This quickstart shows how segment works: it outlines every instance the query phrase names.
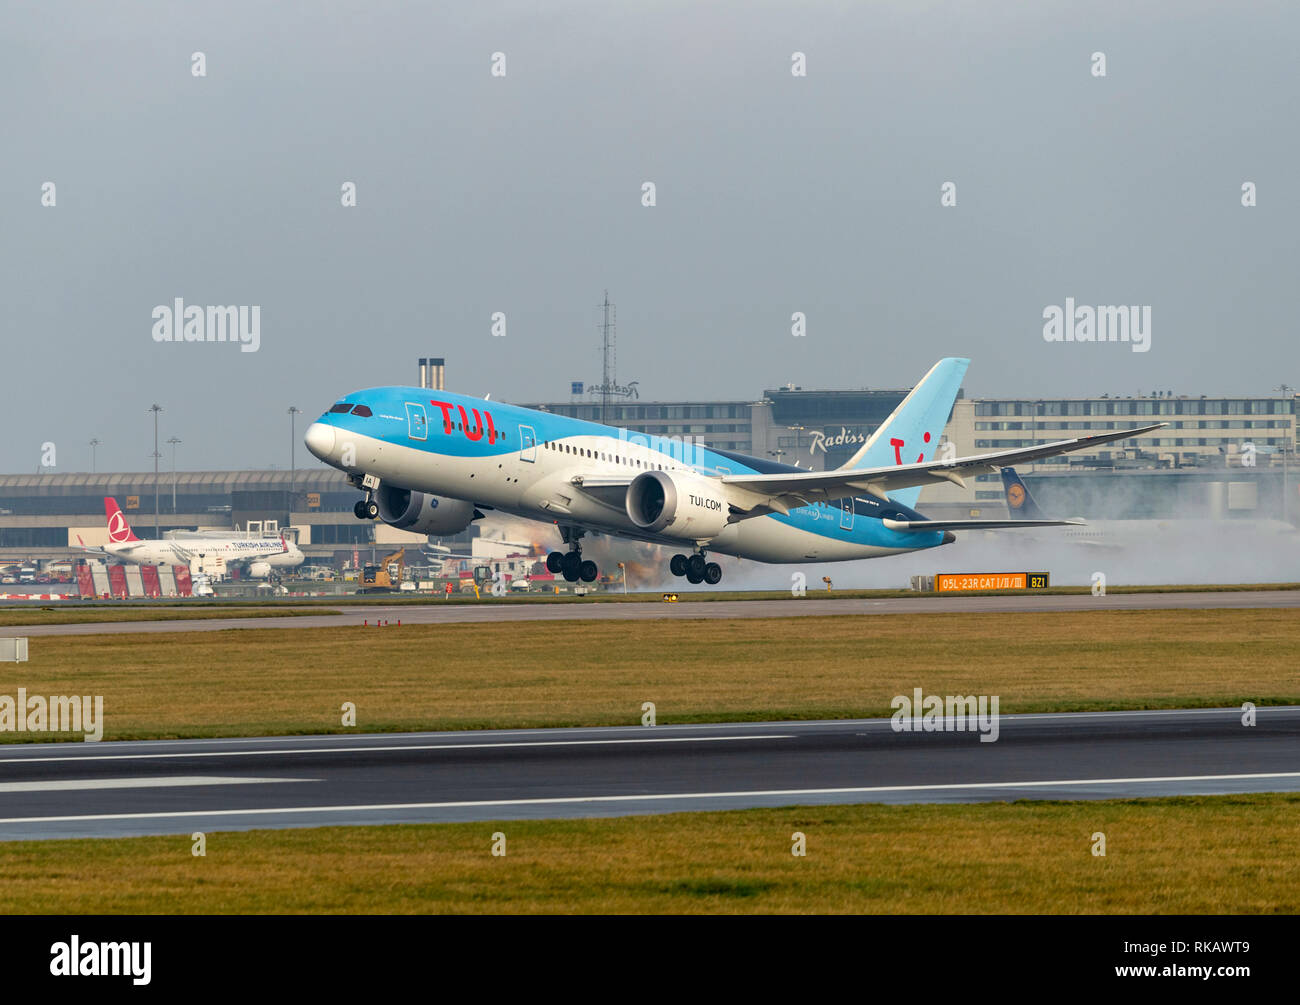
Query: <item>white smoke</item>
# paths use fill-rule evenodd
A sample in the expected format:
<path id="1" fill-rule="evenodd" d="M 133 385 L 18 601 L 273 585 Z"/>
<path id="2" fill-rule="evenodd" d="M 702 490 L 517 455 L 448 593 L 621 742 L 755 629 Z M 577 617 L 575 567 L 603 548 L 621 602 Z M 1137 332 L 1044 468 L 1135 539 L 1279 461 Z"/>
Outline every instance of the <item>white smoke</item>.
<path id="1" fill-rule="evenodd" d="M 1300 579 L 1300 533 L 1279 521 L 1197 520 L 1096 521 L 1083 528 L 1070 527 L 958 532 L 953 544 L 890 557 L 835 563 L 801 563 L 774 565 L 711 554 L 724 570 L 719 587 L 694 586 L 668 572 L 669 558 L 677 550 L 602 535 L 583 538 L 584 555 L 596 561 L 603 572 L 615 572 L 617 560 L 627 563 L 630 590 L 789 590 L 801 573 L 809 596 L 827 589 L 822 577 L 830 578 L 834 589 L 907 589 L 912 576 L 968 572 L 1048 572 L 1053 586 L 1090 586 L 1095 572 L 1103 572 L 1107 586 L 1291 582 Z M 565 548 L 554 526 L 496 516 L 506 525 L 508 538 L 537 541 L 541 551 Z"/>

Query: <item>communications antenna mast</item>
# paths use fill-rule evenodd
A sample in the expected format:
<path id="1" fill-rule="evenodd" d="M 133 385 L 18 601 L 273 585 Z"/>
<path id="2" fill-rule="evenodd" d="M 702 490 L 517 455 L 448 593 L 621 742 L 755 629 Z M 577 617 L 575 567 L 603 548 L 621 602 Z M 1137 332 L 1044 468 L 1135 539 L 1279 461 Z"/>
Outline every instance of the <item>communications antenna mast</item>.
<path id="1" fill-rule="evenodd" d="M 599 327 L 601 332 L 603 361 L 601 393 L 601 424 L 608 424 L 608 409 L 610 394 L 616 380 L 616 312 L 615 305 L 611 303 L 606 289 L 602 306 L 602 319 Z"/>

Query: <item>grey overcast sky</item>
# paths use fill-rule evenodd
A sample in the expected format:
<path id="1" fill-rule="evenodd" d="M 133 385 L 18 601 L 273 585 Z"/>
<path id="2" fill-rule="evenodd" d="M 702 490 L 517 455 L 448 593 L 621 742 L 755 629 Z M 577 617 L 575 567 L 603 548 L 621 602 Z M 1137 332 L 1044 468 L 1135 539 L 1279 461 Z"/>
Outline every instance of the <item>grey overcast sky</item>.
<path id="1" fill-rule="evenodd" d="M 909 387 L 941 355 L 970 355 L 967 394 L 1025 396 L 1150 392 L 1259 394 L 1300 379 L 1295 317 L 1300 7 L 1293 3 L 766 3 L 16 2 L 0 4 L 0 245 L 4 348 L 0 471 L 36 471 L 44 442 L 56 444 L 58 471 L 85 470 L 93 436 L 100 470 L 150 469 L 151 402 L 162 404 L 161 437 L 179 436 L 182 470 L 288 465 L 290 404 L 313 417 L 350 388 L 415 381 L 418 355 L 445 355 L 452 389 L 510 400 L 567 400 L 570 381 L 600 377 L 595 305 L 606 287 L 618 306 L 618 379 L 639 381 L 643 398 L 755 399 L 764 387 Z M 1152 306 L 1152 349 L 1043 341 L 1043 309 L 1066 301 Z M 188 304 L 260 306 L 261 349 L 153 341 L 151 311 L 179 296 Z M 341 185 L 356 182 L 358 206 L 341 206 Z M 957 206 L 940 206 L 940 186 L 956 183 Z M 1258 206 L 1242 207 L 1242 183 L 1256 183 Z M 791 336 L 793 312 L 807 314 L 807 336 Z M 807 77 L 791 75 L 793 52 L 806 53 Z M 506 313 L 507 336 L 491 336 L 494 311 Z M 657 185 L 657 206 L 641 206 L 644 181 Z M 56 183 L 56 207 L 41 206 L 43 183 Z M 492 53 L 506 54 L 506 77 L 491 75 Z M 206 77 L 191 75 L 194 51 L 206 55 Z M 1093 76 L 1092 53 L 1105 53 L 1106 76 Z"/>

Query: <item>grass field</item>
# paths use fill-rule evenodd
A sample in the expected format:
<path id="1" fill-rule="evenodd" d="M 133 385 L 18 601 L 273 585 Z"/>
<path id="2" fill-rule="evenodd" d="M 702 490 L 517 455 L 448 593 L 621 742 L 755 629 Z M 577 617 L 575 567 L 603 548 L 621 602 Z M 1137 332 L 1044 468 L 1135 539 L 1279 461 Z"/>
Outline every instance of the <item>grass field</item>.
<path id="1" fill-rule="evenodd" d="M 637 724 L 643 701 L 656 702 L 658 723 L 888 716 L 892 697 L 921 686 L 928 694 L 999 694 L 1001 713 L 1080 710 L 1300 703 L 1300 618 L 1290 609 L 887 615 L 650 622 L 604 621 L 250 630 L 205 633 L 77 636 L 33 638 L 30 661 L 9 673 L 3 693 L 103 695 L 106 739 L 470 728 Z M 356 729 L 341 727 L 341 703 L 356 703 Z M 3 733 L 3 741 L 55 738 L 52 734 Z"/>
<path id="2" fill-rule="evenodd" d="M 42 624 L 50 612 L 104 612 L 111 616 L 96 620 L 115 620 L 114 612 L 179 610 L 177 617 L 200 616 L 183 613 L 214 609 L 208 605 L 218 605 L 227 617 L 253 616 L 242 612 L 263 611 L 274 613 L 285 608 L 356 606 L 436 606 L 491 603 L 508 604 L 661 603 L 665 590 L 623 593 L 617 588 L 584 596 L 536 592 L 493 597 L 485 590 L 480 598 L 468 593 L 447 597 L 398 593 L 363 595 L 348 593 L 333 596 L 241 599 L 232 597 L 213 600 L 93 601 L 62 606 L 49 604 L 0 607 L 0 624 Z M 1300 583 L 1257 583 L 1245 584 L 1133 585 L 1107 587 L 1108 594 L 1211 592 L 1247 592 L 1300 590 Z M 761 591 L 738 591 L 689 587 L 682 580 L 676 594 L 682 604 L 745 600 L 759 601 L 792 599 L 789 590 Z M 908 590 L 809 589 L 807 597 L 818 599 L 845 600 L 949 597 L 953 594 L 918 593 Z M 1090 586 L 1063 586 L 1031 591 L 1035 595 L 1090 595 Z M 962 596 L 1025 595 L 1026 591 L 973 591 Z M 27 620 L 5 620 L 13 615 Z M 312 583 L 298 585 L 310 588 Z"/>
<path id="3" fill-rule="evenodd" d="M 812 912 L 927 913 L 1296 913 L 1300 908 L 1300 796 L 1276 794 L 1127 801 L 953 805 L 805 807 L 582 820 L 333 828 L 207 834 L 205 857 L 194 857 L 190 835 L 104 840 L 0 843 L 0 913 L 518 913 L 545 912 L 785 913 Z M 795 831 L 806 836 L 806 857 L 790 854 Z M 505 834 L 505 857 L 491 855 L 493 832 Z M 1097 831 L 1106 834 L 1106 857 L 1091 853 Z"/>

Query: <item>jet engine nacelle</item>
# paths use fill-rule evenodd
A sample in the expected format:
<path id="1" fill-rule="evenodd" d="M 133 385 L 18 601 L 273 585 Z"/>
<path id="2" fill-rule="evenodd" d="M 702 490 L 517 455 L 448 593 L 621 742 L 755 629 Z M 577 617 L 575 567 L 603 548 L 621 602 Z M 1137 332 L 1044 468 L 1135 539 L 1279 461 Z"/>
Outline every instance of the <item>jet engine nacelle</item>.
<path id="1" fill-rule="evenodd" d="M 272 569 L 270 563 L 265 561 L 257 561 L 249 564 L 248 571 L 250 577 L 262 579 L 270 577 Z"/>
<path id="2" fill-rule="evenodd" d="M 379 509 L 379 516 L 385 522 L 397 528 L 423 534 L 446 536 L 457 534 L 469 526 L 472 521 L 480 516 L 471 502 L 432 495 L 381 483 L 374 496 Z"/>
<path id="3" fill-rule="evenodd" d="M 692 541 L 712 539 L 726 527 L 730 510 L 720 484 L 705 478 L 652 469 L 639 475 L 627 486 L 626 510 L 631 521 L 638 527 L 650 533 Z"/>

